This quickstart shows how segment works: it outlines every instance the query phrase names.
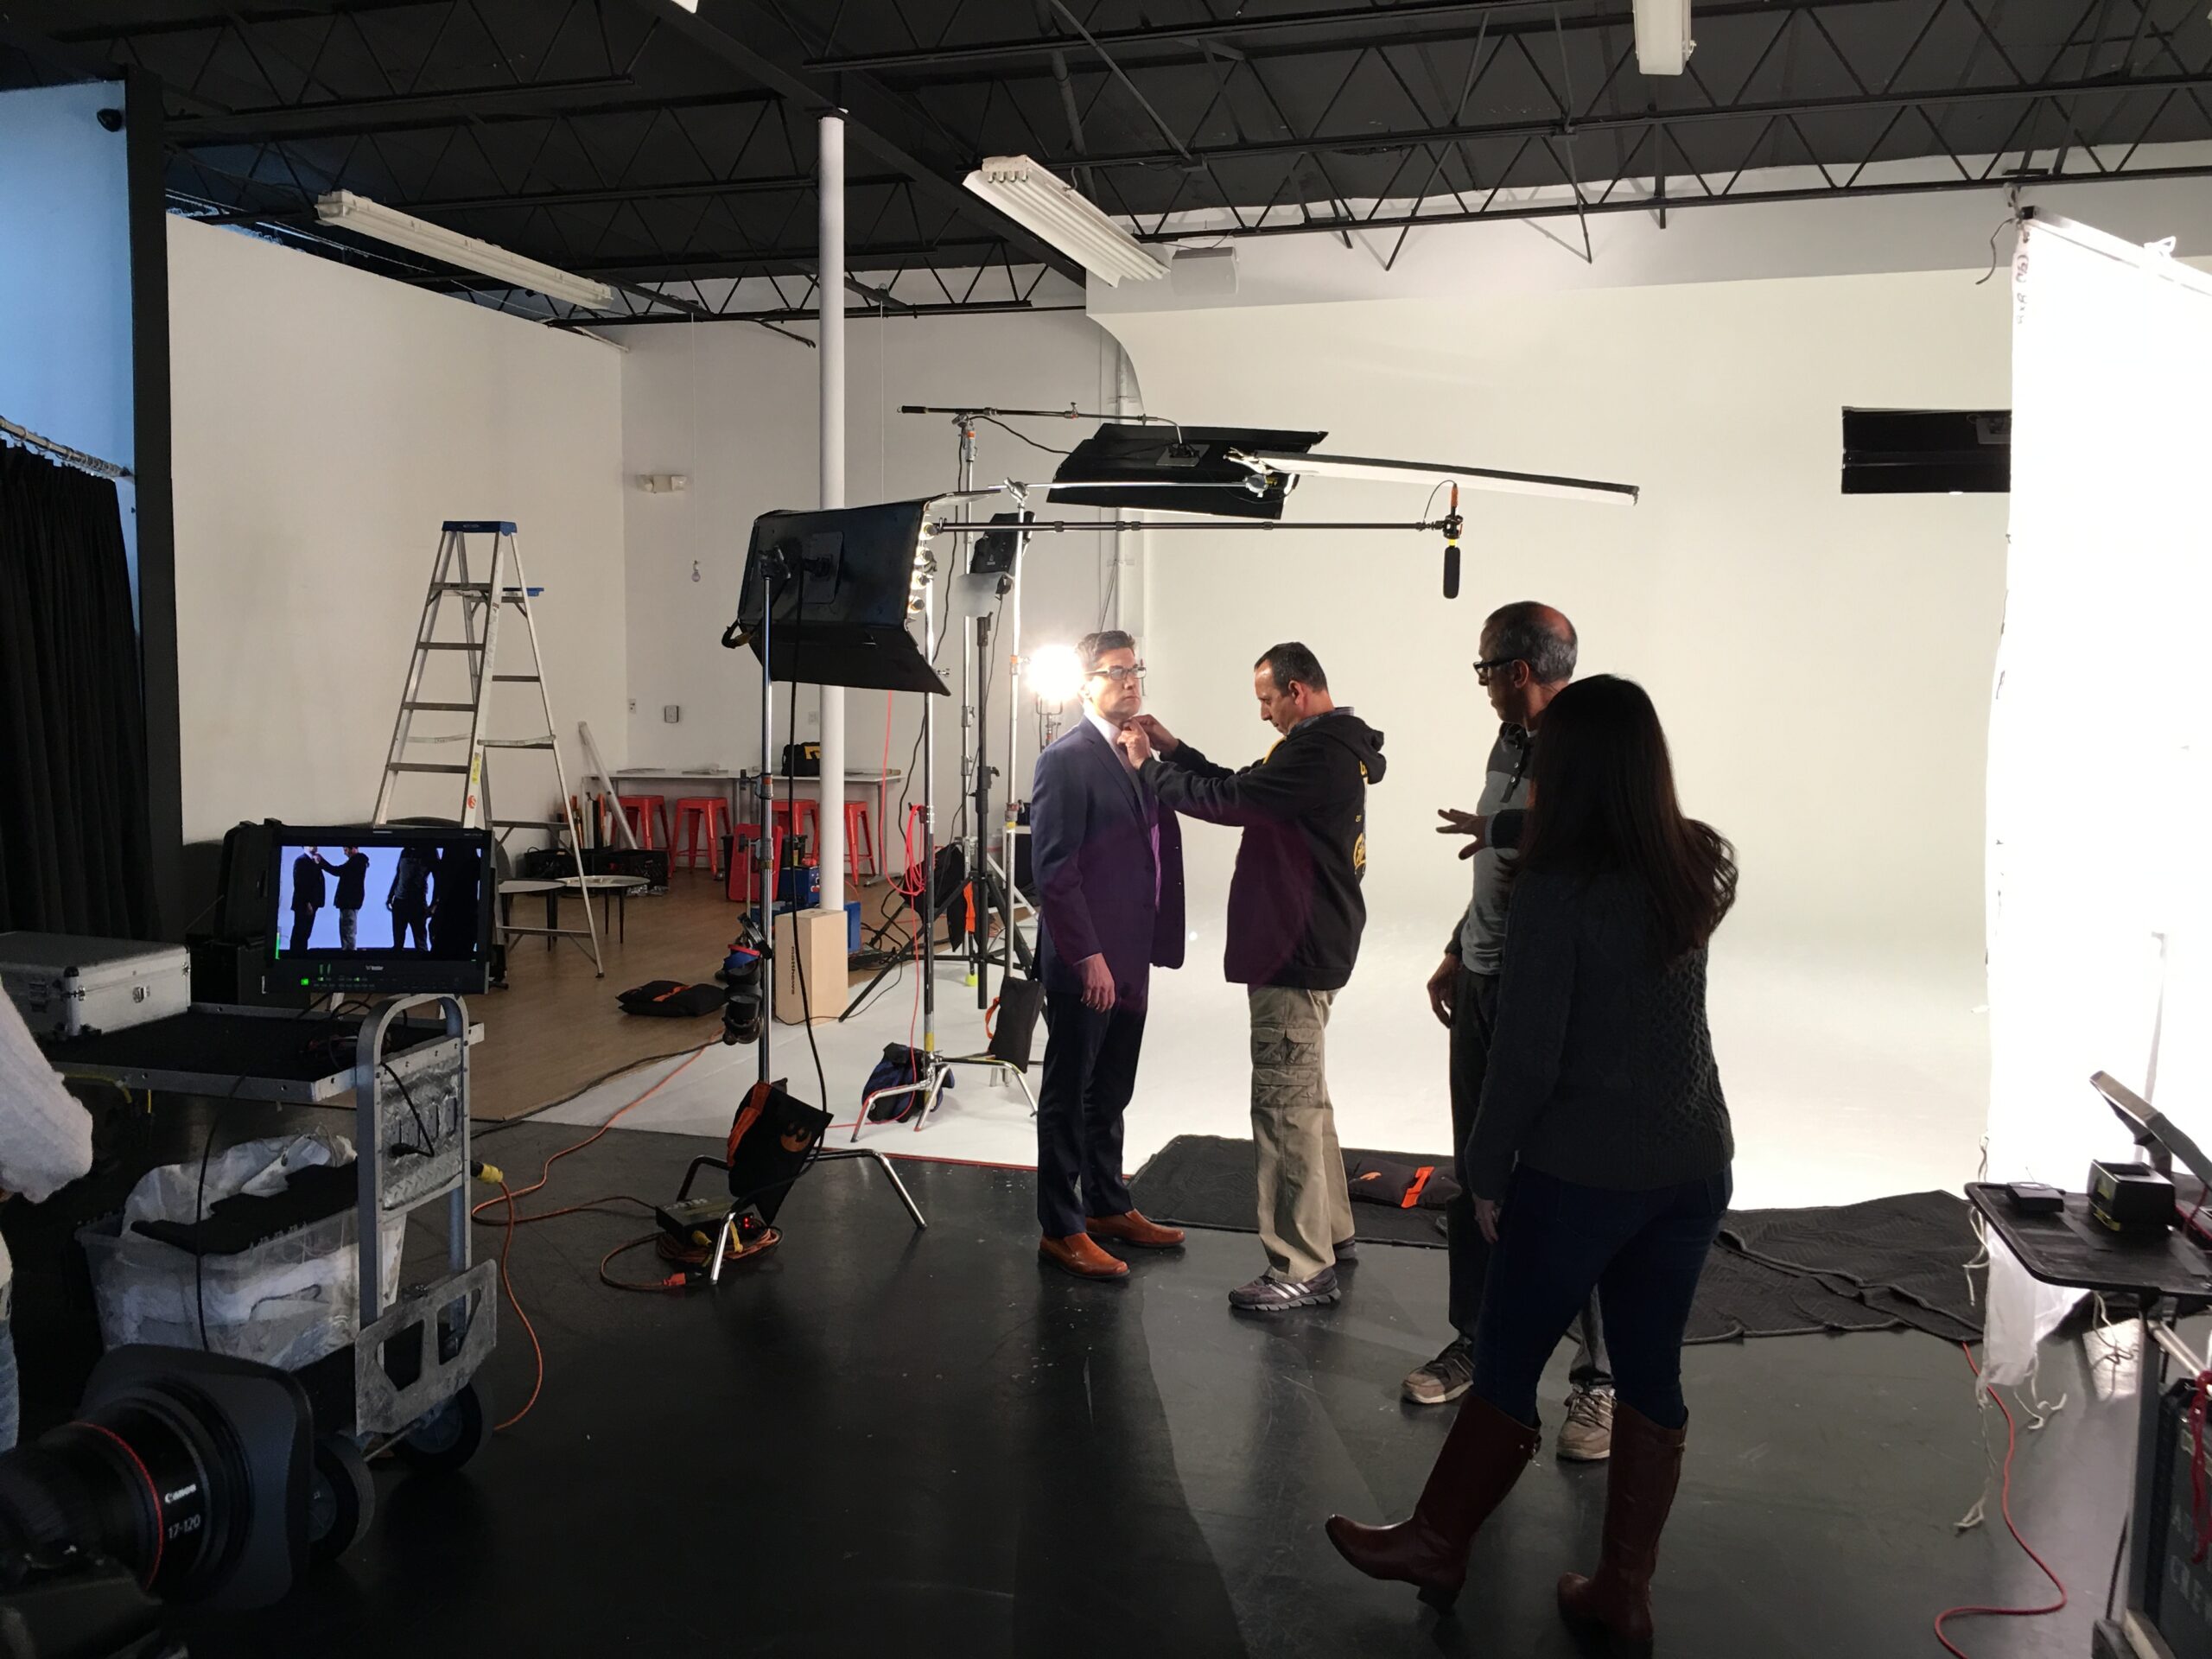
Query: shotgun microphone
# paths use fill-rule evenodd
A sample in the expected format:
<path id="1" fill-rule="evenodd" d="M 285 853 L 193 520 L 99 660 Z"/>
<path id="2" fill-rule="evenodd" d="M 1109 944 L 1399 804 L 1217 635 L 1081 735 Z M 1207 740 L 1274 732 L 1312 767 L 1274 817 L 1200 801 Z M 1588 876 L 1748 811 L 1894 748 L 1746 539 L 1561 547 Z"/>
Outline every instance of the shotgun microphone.
<path id="1" fill-rule="evenodd" d="M 1459 596 L 1460 582 L 1460 550 L 1459 542 L 1461 523 L 1459 509 L 1459 484 L 1455 481 L 1451 484 L 1448 512 L 1446 522 L 1443 572 L 1443 596 L 1449 601 Z"/>

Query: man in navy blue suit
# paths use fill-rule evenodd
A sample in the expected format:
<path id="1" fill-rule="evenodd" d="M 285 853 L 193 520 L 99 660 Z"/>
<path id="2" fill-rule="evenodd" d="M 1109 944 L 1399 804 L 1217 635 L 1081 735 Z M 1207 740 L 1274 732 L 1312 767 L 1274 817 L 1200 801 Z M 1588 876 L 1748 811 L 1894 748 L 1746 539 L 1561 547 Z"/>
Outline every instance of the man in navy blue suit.
<path id="1" fill-rule="evenodd" d="M 1041 918 L 1037 968 L 1046 989 L 1048 1034 L 1039 1092 L 1038 1191 L 1041 1257 L 1079 1277 L 1114 1281 L 1129 1270 L 1098 1241 L 1155 1249 L 1181 1245 L 1183 1232 L 1149 1222 L 1133 1208 L 1122 1173 L 1123 1114 L 1135 1089 L 1152 966 L 1180 967 L 1184 955 L 1183 872 L 1179 825 L 1115 742 L 1117 732 L 1141 709 L 1143 671 L 1129 635 L 1116 629 L 1087 635 L 1077 647 L 1084 672 L 1083 718 L 1038 758 L 1031 807 L 1033 873 Z"/>

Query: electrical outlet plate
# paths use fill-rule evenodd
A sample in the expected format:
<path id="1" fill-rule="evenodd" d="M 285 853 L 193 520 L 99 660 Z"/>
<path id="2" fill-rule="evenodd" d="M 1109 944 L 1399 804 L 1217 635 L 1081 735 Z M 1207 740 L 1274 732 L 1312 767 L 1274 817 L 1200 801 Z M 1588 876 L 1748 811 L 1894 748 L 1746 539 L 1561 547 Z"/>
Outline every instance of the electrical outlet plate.
<path id="1" fill-rule="evenodd" d="M 662 717 L 665 724 L 679 723 L 681 717 L 681 705 L 670 704 L 662 706 Z"/>

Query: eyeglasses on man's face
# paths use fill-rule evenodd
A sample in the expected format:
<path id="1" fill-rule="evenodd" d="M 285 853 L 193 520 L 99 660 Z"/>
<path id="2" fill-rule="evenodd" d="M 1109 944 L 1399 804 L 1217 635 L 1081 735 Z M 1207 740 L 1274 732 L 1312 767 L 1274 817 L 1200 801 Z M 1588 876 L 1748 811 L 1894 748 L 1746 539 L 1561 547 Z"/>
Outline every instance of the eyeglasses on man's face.
<path id="1" fill-rule="evenodd" d="M 1144 664 L 1131 665 L 1102 666 L 1092 671 L 1093 677 L 1108 677 L 1117 685 L 1141 682 L 1147 674 Z"/>
<path id="2" fill-rule="evenodd" d="M 1492 683 L 1493 676 L 1510 670 L 1518 659 L 1491 659 L 1477 661 L 1472 665 L 1477 676 L 1478 685 L 1487 689 Z"/>

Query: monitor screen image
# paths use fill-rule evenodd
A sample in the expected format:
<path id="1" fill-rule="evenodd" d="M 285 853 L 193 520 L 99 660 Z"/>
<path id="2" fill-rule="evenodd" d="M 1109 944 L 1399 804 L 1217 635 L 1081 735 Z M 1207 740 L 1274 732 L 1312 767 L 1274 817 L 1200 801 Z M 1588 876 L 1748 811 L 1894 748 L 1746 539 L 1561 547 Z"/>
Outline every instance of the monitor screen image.
<path id="1" fill-rule="evenodd" d="M 454 828 L 363 826 L 308 830 L 279 825 L 272 849 L 270 984 L 320 990 L 427 991 L 480 988 L 489 954 L 491 888 L 486 833 Z"/>

